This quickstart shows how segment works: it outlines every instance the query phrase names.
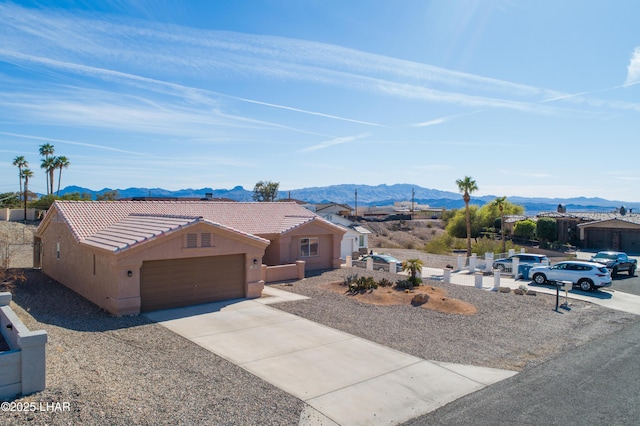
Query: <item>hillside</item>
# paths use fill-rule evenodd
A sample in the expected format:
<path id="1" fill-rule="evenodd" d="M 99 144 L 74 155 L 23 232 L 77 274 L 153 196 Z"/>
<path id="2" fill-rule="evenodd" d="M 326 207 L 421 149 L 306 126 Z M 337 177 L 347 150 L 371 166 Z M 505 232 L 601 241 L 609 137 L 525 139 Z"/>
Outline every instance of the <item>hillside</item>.
<path id="1" fill-rule="evenodd" d="M 297 189 L 279 192 L 279 198 L 292 198 L 315 204 L 333 202 L 355 206 L 357 193 L 357 205 L 362 206 L 388 206 L 397 201 L 408 201 L 412 199 L 418 204 L 454 209 L 464 207 L 464 203 L 459 193 L 431 189 L 409 184 L 381 185 L 374 186 L 366 185 L 345 184 L 329 186 Z M 596 198 L 577 197 L 565 199 L 553 198 L 531 198 L 514 196 L 507 198 L 509 202 L 524 206 L 527 214 L 534 215 L 541 211 L 556 211 L 558 204 L 564 204 L 568 211 L 580 211 L 605 212 L 612 211 L 623 205 L 628 208 L 639 209 L 640 203 L 634 203 Z M 237 201 L 253 201 L 253 192 L 240 186 L 229 189 L 215 189 L 207 187 L 196 189 L 191 188 L 174 191 L 158 188 L 135 188 L 117 189 L 121 198 L 146 197 L 204 198 L 207 193 L 216 198 L 226 198 Z M 60 191 L 62 195 L 75 192 L 92 194 L 94 198 L 98 194 L 102 194 L 113 189 L 105 188 L 97 191 L 77 186 L 69 186 Z M 471 204 L 481 205 L 494 200 L 497 196 L 472 197 Z"/>

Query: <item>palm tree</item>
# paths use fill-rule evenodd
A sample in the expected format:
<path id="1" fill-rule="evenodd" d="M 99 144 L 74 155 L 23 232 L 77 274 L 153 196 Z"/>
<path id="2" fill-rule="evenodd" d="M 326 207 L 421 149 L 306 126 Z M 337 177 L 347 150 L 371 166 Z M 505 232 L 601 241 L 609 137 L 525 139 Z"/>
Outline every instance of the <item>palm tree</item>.
<path id="1" fill-rule="evenodd" d="M 61 173 L 63 168 L 68 168 L 70 164 L 70 163 L 67 157 L 63 156 L 60 156 L 55 158 L 55 166 L 59 171 L 58 183 L 56 195 L 57 197 L 59 194 L 61 182 Z"/>
<path id="2" fill-rule="evenodd" d="M 48 143 L 39 146 L 39 154 L 44 158 L 42 161 L 41 168 L 45 169 L 46 172 L 45 175 L 47 179 L 47 183 L 46 187 L 47 187 L 48 194 L 53 193 L 53 182 L 49 183 L 49 178 L 53 176 L 53 171 L 49 171 L 49 166 L 53 165 L 49 161 L 52 155 L 54 154 L 55 150 L 54 146 Z M 45 162 L 49 164 L 45 167 Z M 51 190 L 49 193 L 49 188 Z"/>
<path id="3" fill-rule="evenodd" d="M 501 223 L 501 229 L 502 249 L 502 253 L 506 252 L 505 230 L 504 215 L 504 209 L 506 205 L 506 196 L 501 196 L 503 197 L 498 197 L 492 202 L 492 206 L 496 206 L 500 211 Z"/>
<path id="4" fill-rule="evenodd" d="M 422 260 L 418 259 L 408 259 L 407 261 L 403 262 L 402 267 L 402 271 L 409 271 L 410 275 L 410 279 L 409 281 L 415 285 L 417 284 L 417 280 L 416 276 L 418 272 L 421 272 L 424 264 Z"/>
<path id="5" fill-rule="evenodd" d="M 13 161 L 13 165 L 19 168 L 19 182 L 20 186 L 19 195 L 19 202 L 22 196 L 22 173 L 23 169 L 28 167 L 28 162 L 25 158 L 24 156 L 16 156 Z"/>
<path id="6" fill-rule="evenodd" d="M 21 176 L 24 180 L 24 220 L 26 224 L 27 218 L 27 204 L 28 184 L 29 178 L 33 177 L 33 173 L 30 169 L 26 168 L 21 170 Z"/>
<path id="7" fill-rule="evenodd" d="M 471 256 L 471 227 L 469 207 L 470 198 L 470 194 L 478 189 L 476 182 L 470 176 L 465 176 L 465 178 L 461 180 L 460 179 L 456 181 L 459 191 L 463 193 L 463 199 L 465 203 L 466 222 L 467 234 L 467 257 Z"/>
<path id="8" fill-rule="evenodd" d="M 46 157 L 41 162 L 41 168 L 45 170 L 47 177 L 47 195 L 53 194 L 54 176 L 54 172 L 56 168 L 56 161 L 55 157 Z"/>

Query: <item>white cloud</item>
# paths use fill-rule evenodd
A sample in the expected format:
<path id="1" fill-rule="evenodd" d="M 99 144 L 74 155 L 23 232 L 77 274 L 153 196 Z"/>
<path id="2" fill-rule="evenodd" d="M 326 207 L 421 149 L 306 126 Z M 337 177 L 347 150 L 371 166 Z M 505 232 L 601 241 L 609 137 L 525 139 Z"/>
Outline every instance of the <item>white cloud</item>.
<path id="1" fill-rule="evenodd" d="M 330 147 L 335 145 L 342 144 L 354 141 L 358 139 L 361 139 L 369 136 L 369 134 L 362 134 L 354 136 L 341 137 L 326 141 L 316 145 L 312 146 L 299 150 L 299 152 L 309 152 Z"/>
<path id="2" fill-rule="evenodd" d="M 632 55 L 628 68 L 627 73 L 627 77 L 625 81 L 625 85 L 635 84 L 640 82 L 640 47 L 636 47 Z"/>

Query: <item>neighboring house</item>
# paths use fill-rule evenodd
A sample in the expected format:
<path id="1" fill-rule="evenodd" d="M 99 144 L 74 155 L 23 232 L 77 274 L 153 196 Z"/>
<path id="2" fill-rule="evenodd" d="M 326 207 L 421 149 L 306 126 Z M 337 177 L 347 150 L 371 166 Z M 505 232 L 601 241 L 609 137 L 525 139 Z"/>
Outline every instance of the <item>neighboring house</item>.
<path id="1" fill-rule="evenodd" d="M 346 218 L 352 215 L 353 208 L 348 205 L 335 203 L 326 203 L 322 204 L 315 204 L 315 212 L 323 217 L 328 214 L 333 214 L 342 216 Z"/>
<path id="2" fill-rule="evenodd" d="M 640 254 L 640 215 L 627 210 L 623 207 L 614 212 L 567 212 L 563 205 L 559 205 L 557 212 L 544 212 L 538 214 L 538 218 L 543 217 L 555 218 L 557 225 L 557 239 L 562 243 L 580 244 L 584 249 L 623 251 L 630 254 Z"/>
<path id="3" fill-rule="evenodd" d="M 367 252 L 368 252 L 368 235 L 372 233 L 372 232 L 359 224 L 351 221 L 338 214 L 332 213 L 327 213 L 323 214 L 319 213 L 326 220 L 340 226 L 346 230 L 341 243 L 340 257 L 344 260 L 348 256 L 358 256 Z"/>
<path id="4" fill-rule="evenodd" d="M 139 312 L 237 298 L 260 296 L 265 283 L 261 280 L 261 264 L 279 265 L 304 260 L 306 270 L 340 268 L 340 244 L 345 231 L 295 203 L 250 203 L 199 201 L 55 201 L 34 234 L 34 266 L 42 268 L 43 272 L 115 315 L 135 314 Z"/>
<path id="5" fill-rule="evenodd" d="M 640 253 L 640 215 L 634 214 L 630 216 L 621 216 L 597 220 L 591 222 L 579 224 L 577 226 L 583 247 L 588 249 L 622 251 L 631 254 L 636 254 Z"/>

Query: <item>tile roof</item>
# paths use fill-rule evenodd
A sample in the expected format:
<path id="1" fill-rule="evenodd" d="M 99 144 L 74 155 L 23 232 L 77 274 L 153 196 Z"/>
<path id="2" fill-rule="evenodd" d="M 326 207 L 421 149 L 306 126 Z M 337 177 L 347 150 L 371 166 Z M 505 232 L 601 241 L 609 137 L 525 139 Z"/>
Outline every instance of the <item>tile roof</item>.
<path id="1" fill-rule="evenodd" d="M 537 217 L 542 217 L 574 219 L 585 221 L 598 221 L 600 222 L 610 220 L 619 220 L 631 223 L 640 223 L 640 214 L 636 213 L 628 213 L 624 215 L 616 212 L 573 212 L 569 213 L 549 212 L 540 212 Z"/>
<path id="2" fill-rule="evenodd" d="M 339 228 L 298 204 L 285 202 L 223 202 L 201 201 L 56 201 L 50 210 L 56 210 L 77 240 L 82 241 L 94 236 L 100 239 L 96 234 L 103 232 L 109 233 L 116 232 L 118 228 L 113 226 L 132 215 L 154 216 L 181 217 L 185 220 L 199 218 L 246 234 L 262 236 L 275 235 L 284 233 L 313 220 L 325 223 L 332 227 Z M 168 223 L 163 224 L 157 224 L 160 228 Z"/>
<path id="3" fill-rule="evenodd" d="M 123 250 L 156 237 L 181 228 L 199 221 L 199 217 L 161 216 L 131 215 L 103 229 L 83 240 L 85 244 L 115 252 Z"/>

